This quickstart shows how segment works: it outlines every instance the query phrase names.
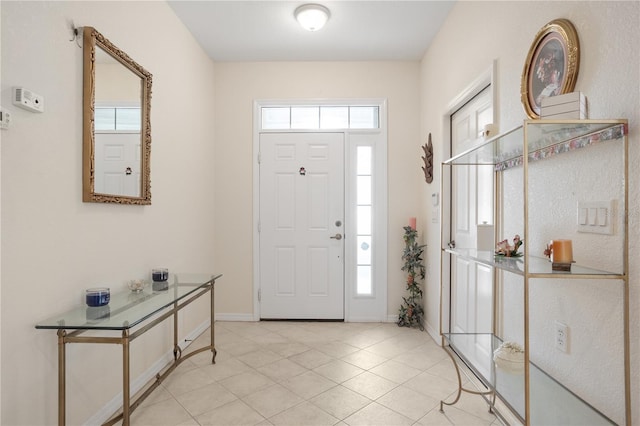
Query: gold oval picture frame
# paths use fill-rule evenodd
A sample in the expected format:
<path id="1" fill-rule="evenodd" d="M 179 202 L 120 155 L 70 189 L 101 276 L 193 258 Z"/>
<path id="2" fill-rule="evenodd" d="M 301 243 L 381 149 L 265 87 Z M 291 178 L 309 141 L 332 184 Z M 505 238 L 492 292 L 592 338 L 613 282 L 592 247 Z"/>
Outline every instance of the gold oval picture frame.
<path id="1" fill-rule="evenodd" d="M 556 19 L 543 26 L 537 34 L 527 56 L 524 66 L 521 84 L 521 100 L 527 116 L 534 119 L 540 118 L 540 106 L 543 98 L 572 92 L 575 86 L 579 68 L 579 42 L 577 33 L 572 23 L 566 19 Z"/>

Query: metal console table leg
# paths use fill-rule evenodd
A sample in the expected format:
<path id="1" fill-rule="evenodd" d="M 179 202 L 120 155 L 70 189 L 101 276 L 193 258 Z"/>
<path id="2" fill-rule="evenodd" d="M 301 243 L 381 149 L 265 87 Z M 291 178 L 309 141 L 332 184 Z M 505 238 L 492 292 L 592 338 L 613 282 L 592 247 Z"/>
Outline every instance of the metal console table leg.
<path id="1" fill-rule="evenodd" d="M 446 402 L 443 400 L 440 401 L 440 412 L 444 413 L 444 405 L 454 406 L 459 400 L 463 391 L 471 394 L 480 395 L 492 395 L 492 402 L 489 406 L 489 412 L 493 414 L 493 407 L 495 403 L 495 394 L 492 390 L 486 391 L 477 391 L 465 388 L 462 383 L 462 379 L 460 371 L 457 363 L 453 355 L 451 354 L 450 349 L 443 348 L 452 361 L 457 375 L 458 385 L 458 390 L 455 399 L 451 402 Z"/>
<path id="2" fill-rule="evenodd" d="M 66 362 L 65 341 L 66 331 L 63 329 L 59 329 L 57 333 L 58 337 L 58 422 L 59 426 L 64 426 L 66 419 L 66 400 L 65 402 L 66 394 L 66 373 L 65 368 Z"/>
<path id="3" fill-rule="evenodd" d="M 123 426 L 130 426 L 130 359 L 129 332 L 126 328 L 122 333 L 123 359 Z"/>

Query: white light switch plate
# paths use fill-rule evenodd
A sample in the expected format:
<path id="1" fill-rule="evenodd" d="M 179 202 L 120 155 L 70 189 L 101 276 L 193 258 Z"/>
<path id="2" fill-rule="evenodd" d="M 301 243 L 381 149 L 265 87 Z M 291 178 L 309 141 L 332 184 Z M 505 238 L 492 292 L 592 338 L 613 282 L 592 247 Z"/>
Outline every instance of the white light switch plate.
<path id="1" fill-rule="evenodd" d="M 614 209 L 614 200 L 608 201 L 600 201 L 578 202 L 576 218 L 577 222 L 577 232 L 590 233 L 613 235 Z"/>

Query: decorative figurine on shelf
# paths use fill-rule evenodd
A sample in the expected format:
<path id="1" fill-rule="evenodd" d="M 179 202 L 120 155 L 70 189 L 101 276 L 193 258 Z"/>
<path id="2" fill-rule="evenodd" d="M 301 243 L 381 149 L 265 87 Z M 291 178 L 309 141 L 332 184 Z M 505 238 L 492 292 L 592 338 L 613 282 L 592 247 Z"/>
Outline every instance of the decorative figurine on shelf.
<path id="1" fill-rule="evenodd" d="M 406 286 L 410 296 L 402 298 L 404 302 L 399 311 L 398 326 L 405 326 L 407 327 L 418 326 L 421 331 L 425 329 L 422 322 L 424 313 L 422 305 L 422 291 L 420 281 L 425 278 L 425 268 L 423 264 L 422 256 L 425 245 L 418 245 L 417 240 L 417 230 L 411 226 L 404 226 L 405 233 L 403 238 L 405 243 L 405 248 L 402 257 L 405 263 L 401 269 L 407 272 L 407 277 Z"/>
<path id="2" fill-rule="evenodd" d="M 518 257 L 522 256 L 522 253 L 519 253 L 518 250 L 523 243 L 523 240 L 521 240 L 519 235 L 515 235 L 513 241 L 513 245 L 509 245 L 508 240 L 506 239 L 497 243 L 495 253 L 500 256 L 511 257 Z"/>
<path id="3" fill-rule="evenodd" d="M 494 352 L 493 359 L 497 367 L 502 369 L 506 372 L 516 374 L 521 373 L 524 369 L 524 350 L 522 346 L 515 342 L 503 342 Z"/>

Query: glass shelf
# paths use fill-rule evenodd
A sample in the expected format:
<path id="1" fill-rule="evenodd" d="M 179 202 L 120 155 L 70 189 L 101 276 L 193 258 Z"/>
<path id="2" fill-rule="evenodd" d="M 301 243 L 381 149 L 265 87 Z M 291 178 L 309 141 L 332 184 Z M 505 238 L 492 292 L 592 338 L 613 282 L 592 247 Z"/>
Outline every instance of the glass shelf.
<path id="1" fill-rule="evenodd" d="M 590 276 L 596 276 L 599 278 L 612 278 L 619 279 L 622 275 L 618 273 L 586 267 L 578 264 L 572 264 L 571 271 L 552 271 L 552 264 L 546 257 L 529 256 L 529 275 L 533 277 L 537 275 L 546 276 L 550 275 L 560 278 L 587 278 Z M 447 249 L 443 251 L 468 260 L 474 261 L 485 265 L 520 275 L 524 275 L 525 271 L 525 257 L 510 257 L 498 256 L 492 251 L 485 251 L 473 249 Z"/>
<path id="2" fill-rule="evenodd" d="M 442 241 L 459 240 L 456 248 L 441 247 L 441 269 L 446 272 L 441 279 L 441 333 L 453 352 L 504 402 L 505 408 L 525 424 L 613 424 L 598 409 L 622 424 L 628 423 L 631 415 L 629 362 L 628 285 L 628 230 L 628 121 L 623 119 L 571 120 L 531 120 L 489 139 L 475 141 L 475 146 L 444 161 L 441 168 L 442 193 L 449 192 L 441 215 L 451 221 L 441 228 Z M 479 251 L 471 235 L 463 238 L 455 224 L 475 222 L 465 207 L 469 200 L 487 207 L 478 217 L 489 218 L 495 230 L 523 232 L 534 243 L 520 248 L 522 257 L 496 256 L 493 246 Z M 556 318 L 566 318 L 586 331 L 594 329 L 608 342 L 615 340 L 615 346 L 582 348 L 562 357 L 549 351 L 550 336 L 543 337 Z M 614 231 L 603 237 L 579 234 L 572 216 L 578 202 L 590 202 L 591 198 L 612 203 L 606 220 Z M 553 271 L 551 261 L 542 254 L 545 242 L 559 234 L 574 240 L 580 249 L 590 248 L 576 258 L 584 264 L 572 263 L 570 271 Z M 493 363 L 493 353 L 503 342 L 492 333 L 519 336 L 529 362 L 517 373 L 502 371 Z M 590 376 L 590 370 L 597 370 L 600 354 L 608 356 L 619 348 L 624 349 L 624 383 L 603 369 Z M 581 304 L 598 303 L 602 291 L 607 293 L 602 312 L 614 312 L 615 339 L 597 325 L 598 318 L 588 309 L 580 310 Z M 545 192 L 545 187 L 560 177 L 573 183 L 570 196 L 557 184 Z M 581 280 L 590 283 L 589 291 L 573 297 L 580 288 Z M 537 366 L 545 368 L 564 383 L 559 383 Z M 599 256 L 594 247 L 607 250 L 607 256 Z M 607 175 L 593 174 L 601 164 Z M 586 178 L 573 182 L 571 178 L 583 174 Z M 571 392 L 581 393 L 589 404 Z M 485 334 L 461 334 L 477 331 L 489 332 Z M 565 307 L 576 303 L 569 313 Z M 616 369 L 623 366 L 612 359 Z M 619 410 L 624 398 L 625 412 Z M 475 175 L 475 181 L 464 180 Z"/>
<path id="3" fill-rule="evenodd" d="M 40 322 L 36 325 L 36 329 L 70 329 L 119 330 L 130 329 L 161 310 L 192 295 L 198 290 L 205 288 L 222 275 L 198 274 L 172 274 L 169 281 L 164 283 L 154 283 L 138 293 L 127 291 L 112 293 L 109 303 L 105 306 L 95 307 L 89 307 L 83 304 L 63 313 Z"/>
<path id="4" fill-rule="evenodd" d="M 491 390 L 496 392 L 497 396 L 523 421 L 525 408 L 524 399 L 525 392 L 524 367 L 518 372 L 507 371 L 497 367 L 493 361 L 493 353 L 502 344 L 502 340 L 493 334 L 460 334 L 452 333 L 443 335 L 450 347 L 482 382 Z M 572 425 L 608 425 L 616 424 L 546 373 L 531 361 L 529 365 L 530 385 L 530 424 L 548 424 L 551 418 L 553 424 Z"/>
<path id="5" fill-rule="evenodd" d="M 567 121 L 543 120 L 527 120 L 524 125 L 519 126 L 488 140 L 482 144 L 457 155 L 442 163 L 446 165 L 494 165 L 497 171 L 522 165 L 523 159 L 523 142 L 525 129 L 527 133 L 528 146 L 527 150 L 530 162 L 602 142 L 619 139 L 627 134 L 628 129 L 624 120 L 573 120 Z"/>

